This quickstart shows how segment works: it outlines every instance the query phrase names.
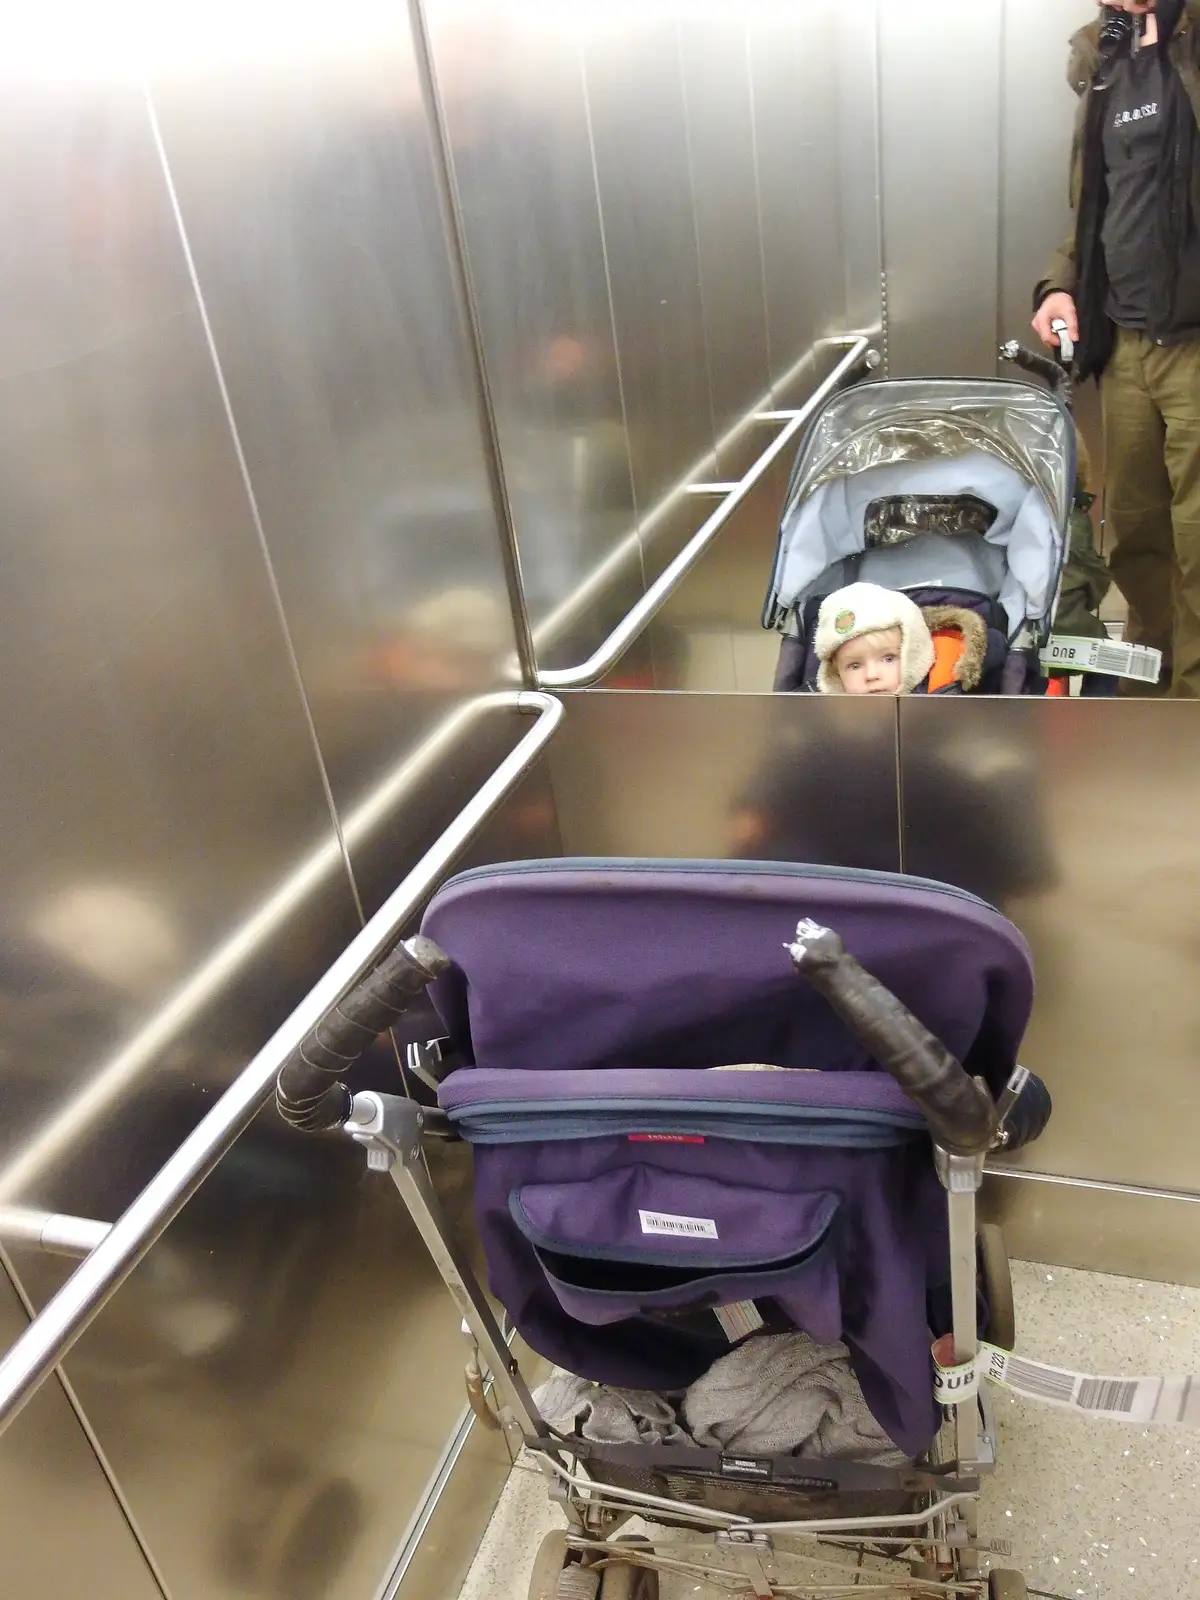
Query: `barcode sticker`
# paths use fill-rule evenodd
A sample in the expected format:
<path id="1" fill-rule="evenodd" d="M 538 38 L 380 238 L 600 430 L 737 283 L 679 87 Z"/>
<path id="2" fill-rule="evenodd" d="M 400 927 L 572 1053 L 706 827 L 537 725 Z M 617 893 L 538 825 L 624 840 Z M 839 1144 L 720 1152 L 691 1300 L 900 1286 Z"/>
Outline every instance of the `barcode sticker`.
<path id="1" fill-rule="evenodd" d="M 1122 1414 L 1129 1414 L 1135 1409 L 1138 1395 L 1138 1383 L 1134 1380 L 1121 1380 L 1090 1378 L 1081 1382 L 1077 1403 L 1081 1409 Z"/>
<path id="2" fill-rule="evenodd" d="M 1044 666 L 1062 671 L 1095 672 L 1151 683 L 1159 682 L 1162 666 L 1162 653 L 1149 647 L 1114 641 L 1054 635 L 1040 654 Z"/>
<path id="3" fill-rule="evenodd" d="M 753 1301 L 745 1301 L 714 1308 L 714 1314 L 724 1333 L 731 1344 L 738 1342 L 764 1326 L 764 1320 Z"/>
<path id="4" fill-rule="evenodd" d="M 642 1233 L 685 1237 L 717 1239 L 719 1235 L 715 1220 L 658 1213 L 638 1209 Z"/>
<path id="5" fill-rule="evenodd" d="M 1026 1398 L 1083 1412 L 1090 1416 L 1142 1424 L 1157 1423 L 1200 1429 L 1200 1377 L 1149 1377 L 1135 1378 L 1094 1376 L 1052 1366 L 1015 1355 L 984 1342 L 973 1366 L 979 1374 Z M 958 1404 L 973 1393 L 968 1376 L 972 1363 L 952 1367 L 944 1353 L 947 1344 L 952 1352 L 953 1340 L 941 1341 L 935 1348 L 935 1395 L 941 1404 Z"/>

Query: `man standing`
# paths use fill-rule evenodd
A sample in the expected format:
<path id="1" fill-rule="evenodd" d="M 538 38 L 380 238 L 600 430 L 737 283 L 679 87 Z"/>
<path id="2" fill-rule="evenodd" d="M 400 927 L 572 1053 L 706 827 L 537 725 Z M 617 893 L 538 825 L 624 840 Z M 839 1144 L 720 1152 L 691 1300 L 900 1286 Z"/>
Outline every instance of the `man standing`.
<path id="1" fill-rule="evenodd" d="M 1200 698 L 1200 0 L 1119 0 L 1073 38 L 1068 78 L 1080 97 L 1071 161 L 1071 201 L 1076 225 L 1036 290 L 1034 328 L 1046 345 L 1058 344 L 1051 323 L 1062 319 L 1079 347 L 1079 376 L 1100 378 L 1106 459 L 1106 521 L 1112 540 L 1110 567 L 1130 609 L 1126 639 L 1163 650 L 1164 678 L 1173 697 Z"/>

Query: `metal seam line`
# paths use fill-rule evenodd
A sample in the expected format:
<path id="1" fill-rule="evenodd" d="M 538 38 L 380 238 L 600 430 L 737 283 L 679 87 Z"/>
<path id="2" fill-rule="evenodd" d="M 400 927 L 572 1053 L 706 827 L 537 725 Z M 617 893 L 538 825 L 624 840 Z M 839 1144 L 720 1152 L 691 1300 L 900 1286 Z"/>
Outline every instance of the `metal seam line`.
<path id="1" fill-rule="evenodd" d="M 509 693 L 507 703 L 520 711 L 535 713 L 538 719 L 396 889 L 121 1216 L 0 1361 L 0 1431 L 8 1425 L 265 1104 L 280 1065 L 316 1023 L 393 942 L 403 926 L 436 887 L 452 863 L 533 764 L 561 722 L 565 707 L 547 693 Z"/>
<path id="2" fill-rule="evenodd" d="M 521 573 L 519 547 L 508 487 L 468 251 L 446 115 L 433 64 L 433 54 L 423 0 L 407 0 L 416 67 L 429 126 L 431 156 L 438 193 L 445 241 L 468 349 L 485 465 L 499 537 L 501 557 L 512 617 L 520 679 L 528 688 L 536 684 L 536 662 Z"/>
<path id="3" fill-rule="evenodd" d="M 325 800 L 335 833 L 343 847 L 344 864 L 352 898 L 360 923 L 363 918 L 363 910 L 350 857 L 341 836 L 341 822 L 298 657 L 267 538 L 264 520 L 237 422 L 205 296 L 199 276 L 149 83 L 143 86 L 146 111 L 180 245 L 238 467 L 290 667 L 294 677 Z"/>

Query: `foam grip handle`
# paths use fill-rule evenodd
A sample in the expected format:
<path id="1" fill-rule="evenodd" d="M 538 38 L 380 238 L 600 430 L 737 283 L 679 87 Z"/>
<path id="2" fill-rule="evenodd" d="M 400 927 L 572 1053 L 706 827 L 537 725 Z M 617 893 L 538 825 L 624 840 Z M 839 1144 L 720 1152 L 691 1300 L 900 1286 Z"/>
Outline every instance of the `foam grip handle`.
<path id="1" fill-rule="evenodd" d="M 390 1027 L 432 980 L 448 970 L 450 960 L 432 940 L 419 935 L 400 944 L 353 988 L 315 1027 L 281 1067 L 276 1080 L 276 1104 L 282 1118 L 300 1131 L 325 1131 L 343 1126 L 350 1112 L 351 1096 L 341 1080 L 380 1034 Z"/>
<path id="2" fill-rule="evenodd" d="M 1051 357 L 1031 350 L 1015 341 L 1011 341 L 1001 348 L 1002 358 L 1043 379 L 1053 390 L 1063 389 L 1067 375 L 1060 362 Z"/>
<path id="3" fill-rule="evenodd" d="M 936 1142 L 952 1154 L 971 1155 L 989 1150 L 995 1138 L 998 1120 L 996 1106 L 985 1084 L 970 1077 L 952 1053 L 912 1015 L 888 989 L 869 974 L 847 950 L 837 933 L 810 922 L 800 923 L 795 942 L 787 947 L 797 970 L 822 994 L 864 1049 L 889 1072 L 921 1110 Z"/>

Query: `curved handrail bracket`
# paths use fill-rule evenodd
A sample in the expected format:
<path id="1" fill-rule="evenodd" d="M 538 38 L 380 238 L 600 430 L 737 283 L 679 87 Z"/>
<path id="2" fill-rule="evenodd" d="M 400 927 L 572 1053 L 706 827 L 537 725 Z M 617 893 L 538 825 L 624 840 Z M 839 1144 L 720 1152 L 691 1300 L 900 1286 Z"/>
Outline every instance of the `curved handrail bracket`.
<path id="1" fill-rule="evenodd" d="M 505 691 L 484 697 L 488 706 L 536 714 L 537 721 L 344 951 L 122 1215 L 97 1240 L 91 1252 L 0 1360 L 0 1433 L 12 1421 L 266 1103 L 280 1067 L 312 1028 L 392 945 L 401 929 L 432 893 L 457 858 L 537 759 L 562 720 L 565 707 L 551 695 L 535 691 Z"/>
<path id="2" fill-rule="evenodd" d="M 856 338 L 844 356 L 801 407 L 794 411 L 756 414 L 764 420 L 785 422 L 781 430 L 737 484 L 704 484 L 687 486 L 686 494 L 722 493 L 723 501 L 591 656 L 572 668 L 538 670 L 538 683 L 544 690 L 583 687 L 596 683 L 612 668 L 651 621 L 781 453 L 787 448 L 823 403 L 859 366 L 879 364 L 868 335 Z"/>

